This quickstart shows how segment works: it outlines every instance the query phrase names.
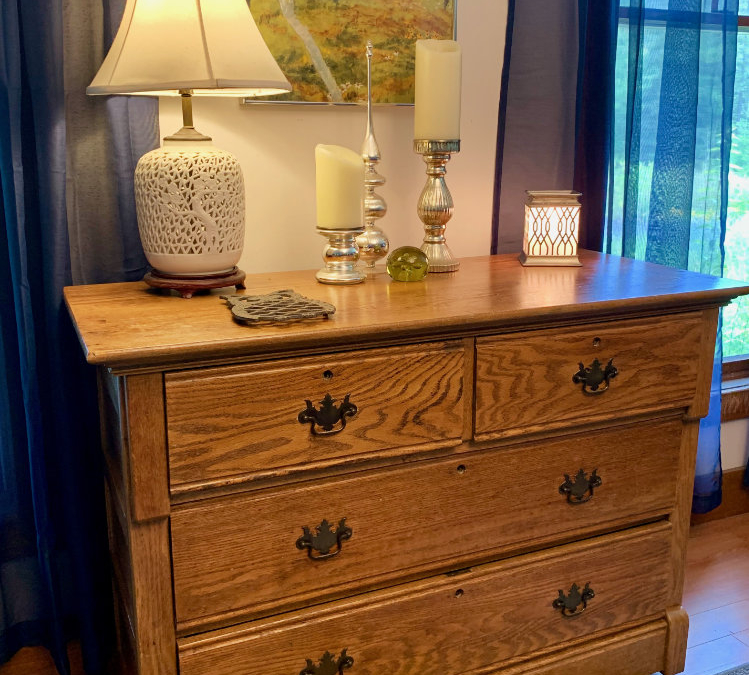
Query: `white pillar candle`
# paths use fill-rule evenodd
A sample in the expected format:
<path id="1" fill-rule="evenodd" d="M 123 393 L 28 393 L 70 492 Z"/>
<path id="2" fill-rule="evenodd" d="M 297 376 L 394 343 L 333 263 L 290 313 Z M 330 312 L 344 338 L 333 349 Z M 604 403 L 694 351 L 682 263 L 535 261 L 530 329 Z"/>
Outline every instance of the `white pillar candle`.
<path id="1" fill-rule="evenodd" d="M 334 145 L 324 145 L 320 144 L 315 147 L 316 175 L 317 222 L 318 227 L 326 229 L 352 229 L 363 226 L 364 174 L 364 166 L 361 155 L 348 148 Z"/>
<path id="2" fill-rule="evenodd" d="M 460 135 L 461 77 L 462 57 L 460 44 L 452 40 L 417 40 L 416 45 L 415 70 L 415 93 L 414 138 L 422 140 L 458 140 Z"/>

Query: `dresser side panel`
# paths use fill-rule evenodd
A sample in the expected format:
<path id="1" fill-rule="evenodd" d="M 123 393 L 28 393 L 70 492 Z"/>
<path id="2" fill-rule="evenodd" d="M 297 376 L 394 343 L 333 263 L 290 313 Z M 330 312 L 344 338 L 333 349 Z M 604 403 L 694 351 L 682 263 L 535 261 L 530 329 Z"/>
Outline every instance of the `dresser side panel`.
<path id="1" fill-rule="evenodd" d="M 129 443 L 130 484 L 131 488 L 130 502 L 133 520 L 139 522 L 151 519 L 168 517 L 170 511 L 166 430 L 163 377 L 160 373 L 128 376 L 125 381 L 127 420 Z"/>
<path id="2" fill-rule="evenodd" d="M 169 523 L 170 509 L 168 487 L 166 432 L 163 396 L 163 378 L 160 373 L 127 376 L 125 383 L 131 494 L 126 516 L 126 524 L 129 547 L 129 565 L 132 578 L 134 615 L 132 619 L 135 638 L 138 675 L 177 675 L 175 624 L 174 618 Z"/>

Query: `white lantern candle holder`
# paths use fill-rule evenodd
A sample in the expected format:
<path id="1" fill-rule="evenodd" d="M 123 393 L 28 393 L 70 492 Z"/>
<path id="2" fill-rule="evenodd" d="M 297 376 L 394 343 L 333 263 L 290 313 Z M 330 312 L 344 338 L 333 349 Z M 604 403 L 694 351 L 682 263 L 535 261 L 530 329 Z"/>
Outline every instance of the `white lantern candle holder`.
<path id="1" fill-rule="evenodd" d="M 522 265 L 529 266 L 581 266 L 577 253 L 578 247 L 580 211 L 581 207 L 579 199 L 582 193 L 572 191 L 526 191 L 524 236 L 523 241 L 523 250 L 519 258 Z"/>

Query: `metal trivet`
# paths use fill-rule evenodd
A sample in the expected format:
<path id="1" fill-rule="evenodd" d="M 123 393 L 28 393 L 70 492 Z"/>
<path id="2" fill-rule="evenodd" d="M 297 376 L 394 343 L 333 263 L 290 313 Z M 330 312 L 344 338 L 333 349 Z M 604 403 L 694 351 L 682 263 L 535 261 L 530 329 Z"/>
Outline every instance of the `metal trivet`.
<path id="1" fill-rule="evenodd" d="M 336 309 L 332 304 L 302 296 L 291 289 L 277 291 L 264 295 L 238 295 L 220 296 L 231 308 L 232 316 L 237 322 L 245 324 L 253 324 L 261 322 L 286 322 L 307 319 L 322 318 L 327 319 L 329 315 L 335 313 Z"/>

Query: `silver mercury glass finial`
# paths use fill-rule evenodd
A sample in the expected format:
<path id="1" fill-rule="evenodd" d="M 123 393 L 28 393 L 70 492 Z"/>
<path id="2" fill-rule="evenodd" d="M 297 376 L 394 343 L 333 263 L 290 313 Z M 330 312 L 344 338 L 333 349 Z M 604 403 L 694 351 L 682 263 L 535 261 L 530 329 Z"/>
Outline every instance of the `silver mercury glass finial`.
<path id="1" fill-rule="evenodd" d="M 370 271 L 374 270 L 376 261 L 385 256 L 389 249 L 389 242 L 384 232 L 375 225 L 375 221 L 384 216 L 388 210 L 385 200 L 374 190 L 386 182 L 384 177 L 377 172 L 376 166 L 381 160 L 380 151 L 374 133 L 372 114 L 371 74 L 371 63 L 373 51 L 372 41 L 368 41 L 366 46 L 367 66 L 367 125 L 365 138 L 362 147 L 361 153 L 365 166 L 365 188 L 364 209 L 365 231 L 355 238 L 359 249 L 359 257 Z"/>

